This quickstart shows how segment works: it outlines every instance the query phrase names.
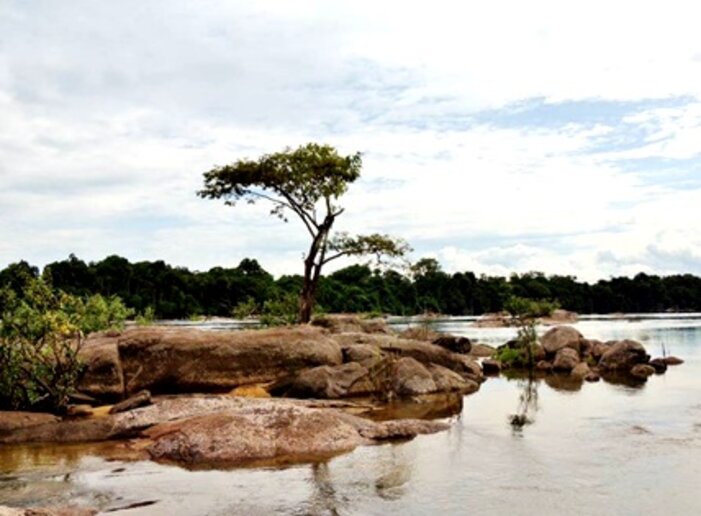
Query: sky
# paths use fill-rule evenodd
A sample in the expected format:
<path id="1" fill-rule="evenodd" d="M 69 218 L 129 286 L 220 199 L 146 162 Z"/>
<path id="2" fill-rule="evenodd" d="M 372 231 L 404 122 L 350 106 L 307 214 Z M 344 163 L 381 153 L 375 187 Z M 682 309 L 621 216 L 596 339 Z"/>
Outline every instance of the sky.
<path id="1" fill-rule="evenodd" d="M 89 262 L 115 253 L 133 260 L 158 260 L 203 271 L 214 266 L 234 266 L 245 257 L 254 257 L 273 274 L 298 273 L 309 237 L 299 221 L 286 223 L 268 215 L 269 205 L 229 207 L 196 197 L 204 173 L 212 167 L 313 141 L 333 145 L 343 153 L 363 152 L 362 176 L 341 200 L 347 211 L 337 220 L 338 229 L 354 233 L 382 232 L 405 238 L 415 250 L 410 258 L 435 257 L 446 271 L 504 275 L 532 271 L 573 275 L 587 282 L 618 275 L 691 273 L 701 275 L 701 100 L 701 4 L 690 1 L 442 1 L 164 1 L 0 0 L 0 267 L 22 259 L 39 266 L 74 254 Z"/>

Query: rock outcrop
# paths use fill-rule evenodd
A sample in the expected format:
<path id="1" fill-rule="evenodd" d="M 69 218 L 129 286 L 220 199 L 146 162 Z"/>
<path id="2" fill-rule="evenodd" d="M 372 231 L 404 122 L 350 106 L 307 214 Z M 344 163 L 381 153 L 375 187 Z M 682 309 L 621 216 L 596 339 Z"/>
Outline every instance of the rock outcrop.
<path id="1" fill-rule="evenodd" d="M 599 361 L 599 367 L 607 371 L 630 372 L 635 365 L 647 363 L 650 359 L 641 343 L 631 340 L 623 340 L 610 343 L 608 349 L 604 352 Z"/>
<path id="2" fill-rule="evenodd" d="M 583 338 L 580 332 L 570 326 L 558 326 L 549 330 L 541 337 L 540 342 L 547 356 L 552 358 L 561 348 L 570 348 L 574 350 L 578 353 L 580 352 L 580 344 Z"/>

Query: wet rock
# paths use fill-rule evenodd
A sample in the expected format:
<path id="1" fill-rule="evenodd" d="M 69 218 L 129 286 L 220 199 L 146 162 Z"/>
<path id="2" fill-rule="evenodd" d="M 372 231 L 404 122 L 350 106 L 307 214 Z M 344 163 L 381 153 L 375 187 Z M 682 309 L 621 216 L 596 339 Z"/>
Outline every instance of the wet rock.
<path id="1" fill-rule="evenodd" d="M 266 330 L 214 332 L 186 329 L 173 329 L 150 327 L 127 331 L 119 338 L 117 343 L 124 376 L 126 394 L 130 394 L 146 389 L 156 393 L 173 393 L 229 390 L 240 385 L 273 381 L 302 369 L 324 365 L 340 365 L 343 359 L 340 347 L 325 335 L 321 329 L 309 327 L 279 328 Z"/>
<path id="2" fill-rule="evenodd" d="M 671 366 L 683 364 L 685 362 L 682 359 L 674 356 L 668 356 L 663 359 L 666 365 Z"/>
<path id="3" fill-rule="evenodd" d="M 655 372 L 658 374 L 662 374 L 666 372 L 668 366 L 664 359 L 665 358 L 654 358 L 656 359 L 652 359 L 649 363 L 651 366 L 655 368 Z"/>
<path id="4" fill-rule="evenodd" d="M 394 369 L 394 377 L 393 386 L 394 392 L 400 395 L 411 395 L 432 393 L 437 391 L 437 386 L 432 375 L 425 366 L 416 360 L 410 357 L 402 357 L 396 363 Z"/>
<path id="5" fill-rule="evenodd" d="M 553 370 L 553 366 L 552 362 L 545 360 L 540 360 L 542 361 L 537 362 L 536 367 L 537 370 L 545 372 L 549 372 Z"/>
<path id="6" fill-rule="evenodd" d="M 289 396 L 303 398 L 338 398 L 371 393 L 375 391 L 376 387 L 368 376 L 369 372 L 368 368 L 355 361 L 337 366 L 322 366 L 301 371 L 292 382 L 285 394 Z"/>
<path id="7" fill-rule="evenodd" d="M 570 372 L 579 364 L 579 355 L 577 351 L 569 347 L 563 347 L 557 351 L 553 365 L 554 370 L 565 372 Z"/>
<path id="8" fill-rule="evenodd" d="M 465 337 L 460 337 L 449 335 L 443 335 L 432 341 L 432 343 L 455 353 L 467 354 L 470 353 L 472 345 L 470 340 Z"/>
<path id="9" fill-rule="evenodd" d="M 472 380 L 464 378 L 456 372 L 439 365 L 433 364 L 429 364 L 427 368 L 431 374 L 436 386 L 437 392 L 460 392 L 464 394 L 469 394 L 475 392 L 479 389 L 479 384 Z"/>
<path id="10" fill-rule="evenodd" d="M 231 466 L 272 460 L 284 462 L 312 461 L 327 458 L 340 453 L 350 451 L 364 442 L 356 429 L 333 412 L 271 403 L 267 405 L 243 407 L 236 410 L 227 410 L 155 426 L 144 433 L 155 442 L 146 449 L 153 459 L 173 461 L 190 465 Z"/>
<path id="11" fill-rule="evenodd" d="M 646 364 L 637 364 L 630 369 L 630 374 L 636 378 L 641 379 L 646 379 L 651 375 L 655 374 L 655 369 L 653 366 Z"/>
<path id="12" fill-rule="evenodd" d="M 600 375 L 597 373 L 592 371 L 585 376 L 584 380 L 588 382 L 596 382 L 600 381 Z"/>
<path id="13" fill-rule="evenodd" d="M 127 411 L 151 404 L 151 393 L 147 390 L 143 390 L 133 396 L 121 402 L 116 404 L 110 409 L 109 413 L 113 414 Z"/>
<path id="14" fill-rule="evenodd" d="M 574 328 L 569 326 L 558 326 L 549 330 L 541 337 L 540 342 L 548 356 L 553 356 L 561 349 L 566 348 L 570 348 L 579 353 L 580 349 L 580 341 L 584 339 L 581 333 Z"/>
<path id="15" fill-rule="evenodd" d="M 502 367 L 500 361 L 493 359 L 484 359 L 482 362 L 482 370 L 485 375 L 491 376 L 500 374 Z"/>
<path id="16" fill-rule="evenodd" d="M 635 365 L 649 362 L 649 357 L 644 348 L 639 342 L 631 340 L 623 340 L 621 341 L 615 341 L 610 344 L 609 348 L 602 356 L 599 362 L 600 367 L 608 371 L 630 371 Z"/>
<path id="17" fill-rule="evenodd" d="M 493 347 L 486 344 L 478 343 L 473 344 L 469 355 L 480 358 L 487 357 L 492 357 L 496 351 L 496 348 Z"/>
<path id="18" fill-rule="evenodd" d="M 594 358 L 597 362 L 606 351 L 610 348 L 610 344 L 602 342 L 598 340 L 592 339 L 587 339 L 586 341 L 590 356 Z"/>
<path id="19" fill-rule="evenodd" d="M 572 369 L 570 374 L 575 378 L 584 379 L 590 374 L 591 374 L 591 370 L 589 366 L 586 362 L 580 362 Z"/>

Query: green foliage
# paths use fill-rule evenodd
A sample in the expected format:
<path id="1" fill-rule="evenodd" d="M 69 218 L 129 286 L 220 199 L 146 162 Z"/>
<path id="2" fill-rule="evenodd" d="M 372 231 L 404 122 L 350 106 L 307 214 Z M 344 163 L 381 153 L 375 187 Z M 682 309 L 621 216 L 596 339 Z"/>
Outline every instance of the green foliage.
<path id="1" fill-rule="evenodd" d="M 155 313 L 155 309 L 151 306 L 147 306 L 142 313 L 138 314 L 135 320 L 136 324 L 140 326 L 148 326 L 153 324 L 156 318 Z"/>
<path id="2" fill-rule="evenodd" d="M 559 308 L 559 303 L 545 300 L 536 300 L 528 299 L 517 296 L 511 296 L 504 305 L 504 309 L 513 317 L 519 319 L 532 319 L 540 317 L 550 316 L 555 310 Z"/>
<path id="3" fill-rule="evenodd" d="M 258 314 L 259 310 L 256 301 L 252 297 L 248 297 L 246 300 L 239 303 L 233 308 L 232 312 L 232 316 L 236 319 L 242 320 L 250 318 Z"/>
<path id="4" fill-rule="evenodd" d="M 47 409 L 59 411 L 66 405 L 83 369 L 83 365 L 77 357 L 85 335 L 90 332 L 122 325 L 130 311 L 116 298 L 105 299 L 97 294 L 85 300 L 54 290 L 42 278 L 28 277 L 25 282 L 21 296 L 8 286 L 0 289 L 0 364 L 0 407 L 10 409 Z"/>
<path id="5" fill-rule="evenodd" d="M 264 326 L 279 326 L 293 324 L 297 321 L 298 309 L 298 299 L 296 295 L 291 294 L 287 294 L 277 299 L 265 301 L 260 316 L 260 323 Z"/>
<path id="6" fill-rule="evenodd" d="M 288 148 L 281 152 L 265 155 L 256 160 L 241 159 L 229 165 L 214 168 L 204 174 L 204 188 L 197 193 L 200 197 L 212 199 L 224 199 L 227 205 L 235 205 L 240 199 L 252 204 L 262 199 L 273 204 L 271 214 L 287 222 L 287 214 L 292 213 L 301 221 L 312 239 L 304 259 L 304 271 L 298 306 L 298 321 L 304 323 L 310 322 L 316 300 L 317 290 L 323 266 L 339 257 L 373 254 L 379 259 L 385 255 L 395 259 L 410 250 L 405 242 L 379 234 L 351 237 L 345 234 L 333 236 L 332 231 L 336 218 L 345 211 L 335 202 L 359 176 L 362 162 L 360 153 L 342 157 L 333 146 L 310 143 L 293 150 Z"/>

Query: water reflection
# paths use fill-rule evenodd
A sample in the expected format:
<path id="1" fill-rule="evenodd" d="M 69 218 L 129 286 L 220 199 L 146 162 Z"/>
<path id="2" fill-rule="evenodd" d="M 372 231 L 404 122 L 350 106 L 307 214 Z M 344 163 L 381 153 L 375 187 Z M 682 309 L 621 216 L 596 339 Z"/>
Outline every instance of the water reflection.
<path id="1" fill-rule="evenodd" d="M 520 391 L 518 409 L 516 413 L 510 416 L 510 423 L 513 430 L 517 432 L 522 430 L 525 425 L 533 422 L 535 413 L 538 409 L 538 383 L 533 370 L 529 371 L 526 379 L 518 381 Z"/>

